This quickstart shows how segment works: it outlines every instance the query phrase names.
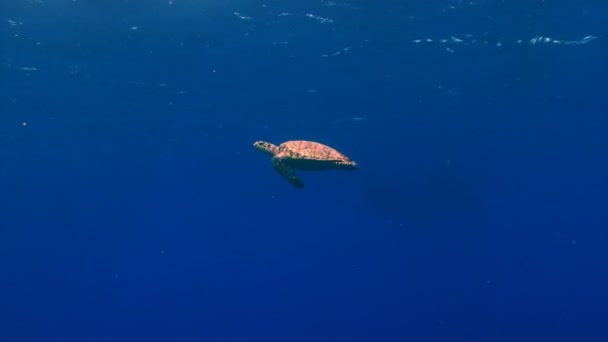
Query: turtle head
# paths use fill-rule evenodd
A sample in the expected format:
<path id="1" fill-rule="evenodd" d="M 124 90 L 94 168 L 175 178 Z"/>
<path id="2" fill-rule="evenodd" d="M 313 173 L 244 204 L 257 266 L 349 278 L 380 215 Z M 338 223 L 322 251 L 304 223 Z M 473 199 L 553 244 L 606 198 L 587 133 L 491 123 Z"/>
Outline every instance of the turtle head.
<path id="1" fill-rule="evenodd" d="M 271 143 L 263 141 L 256 141 L 253 145 L 255 148 L 267 154 L 271 155 L 275 155 L 278 151 L 278 147 L 275 145 Z"/>

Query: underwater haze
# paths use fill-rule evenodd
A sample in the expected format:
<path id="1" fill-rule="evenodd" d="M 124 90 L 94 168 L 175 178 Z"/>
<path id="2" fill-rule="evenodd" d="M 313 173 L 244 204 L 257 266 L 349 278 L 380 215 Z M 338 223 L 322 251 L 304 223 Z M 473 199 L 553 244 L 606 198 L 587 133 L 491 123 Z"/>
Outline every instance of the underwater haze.
<path id="1" fill-rule="evenodd" d="M 558 1 L 224 0 L 1 0 L 0 5 L 0 341 L 259 341 L 263 342 L 408 341 L 518 342 L 525 341 L 608 341 L 608 3 L 604 0 Z M 358 163 L 359 170 L 294 170 L 297 160 L 275 157 L 285 169 L 273 167 L 272 157 L 253 148 L 257 140 L 277 145 L 296 139 L 325 144 Z M 295 171 L 304 188 L 295 187 L 278 173 Z M 302 159 L 308 152 L 301 149 L 289 152 Z M 308 166 L 316 167 L 328 162 L 314 159 Z"/>

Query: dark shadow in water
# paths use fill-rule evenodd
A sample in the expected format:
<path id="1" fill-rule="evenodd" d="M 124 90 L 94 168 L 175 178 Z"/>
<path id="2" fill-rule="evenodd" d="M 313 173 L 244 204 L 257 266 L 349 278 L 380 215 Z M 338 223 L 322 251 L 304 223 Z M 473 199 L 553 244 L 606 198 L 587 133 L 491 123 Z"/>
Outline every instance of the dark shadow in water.
<path id="1" fill-rule="evenodd" d="M 449 164 L 438 164 L 417 174 L 412 174 L 407 178 L 393 182 L 387 177 L 368 179 L 364 184 L 364 196 L 370 206 L 388 215 L 394 220 L 401 221 L 409 226 L 414 225 L 422 228 L 450 223 L 450 225 L 461 223 L 477 226 L 483 222 L 484 213 L 480 196 L 474 187 L 468 182 Z"/>

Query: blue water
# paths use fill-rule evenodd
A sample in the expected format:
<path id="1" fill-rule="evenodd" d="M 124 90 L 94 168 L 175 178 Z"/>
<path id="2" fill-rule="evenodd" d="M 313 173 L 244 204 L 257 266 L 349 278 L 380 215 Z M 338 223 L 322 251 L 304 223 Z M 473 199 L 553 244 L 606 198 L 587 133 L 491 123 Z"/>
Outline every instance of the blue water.
<path id="1" fill-rule="evenodd" d="M 505 2 L 501 1 L 194 1 L 5 0 L 0 3 L 0 341 L 608 341 L 608 180 L 608 25 L 608 3 L 602 1 Z M 358 172 L 299 172 L 306 188 L 294 189 L 272 169 L 270 159 L 251 147 L 256 139 L 277 143 L 299 139 L 319 141 L 339 150 L 361 164 Z"/>

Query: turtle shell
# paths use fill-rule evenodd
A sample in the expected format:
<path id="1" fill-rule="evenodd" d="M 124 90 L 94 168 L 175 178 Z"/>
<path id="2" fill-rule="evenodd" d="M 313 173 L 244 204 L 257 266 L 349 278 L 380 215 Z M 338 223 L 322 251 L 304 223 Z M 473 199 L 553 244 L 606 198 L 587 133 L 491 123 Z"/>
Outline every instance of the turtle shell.
<path id="1" fill-rule="evenodd" d="M 351 169 L 358 169 L 357 163 L 353 161 L 345 155 L 334 149 L 326 145 L 317 142 L 297 140 L 298 141 L 289 141 L 282 143 L 279 147 L 277 157 L 289 162 L 289 164 L 296 168 L 313 170 L 330 168 Z"/>

